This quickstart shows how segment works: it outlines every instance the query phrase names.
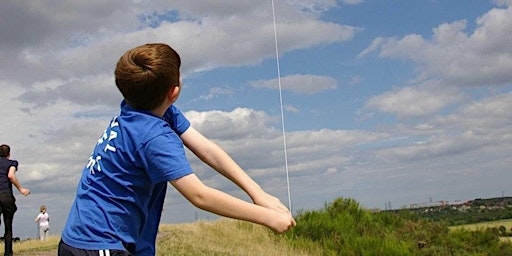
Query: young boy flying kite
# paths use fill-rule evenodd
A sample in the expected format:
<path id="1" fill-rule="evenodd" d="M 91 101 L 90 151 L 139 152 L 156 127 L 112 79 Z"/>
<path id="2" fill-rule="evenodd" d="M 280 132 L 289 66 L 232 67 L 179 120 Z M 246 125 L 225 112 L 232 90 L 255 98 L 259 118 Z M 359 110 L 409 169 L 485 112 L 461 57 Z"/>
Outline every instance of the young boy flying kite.
<path id="1" fill-rule="evenodd" d="M 228 155 L 225 151 L 194 129 L 179 109 L 172 104 L 178 99 L 181 90 L 180 57 L 171 47 L 165 44 L 145 44 L 127 51 L 119 60 L 115 70 L 115 82 L 124 99 L 121 103 L 121 113 L 112 119 L 104 133 L 98 140 L 90 157 L 82 172 L 75 198 L 62 234 L 58 252 L 60 256 L 75 255 L 156 255 L 155 242 L 166 192 L 167 182 L 171 184 L 188 200 L 194 205 L 204 210 L 223 216 L 248 221 L 266 226 L 275 232 L 282 233 L 293 227 L 296 223 L 289 210 L 275 197 L 263 191 Z M 203 161 L 236 184 L 248 194 L 254 203 L 250 203 L 204 185 L 193 172 L 185 155 L 184 145 Z"/>

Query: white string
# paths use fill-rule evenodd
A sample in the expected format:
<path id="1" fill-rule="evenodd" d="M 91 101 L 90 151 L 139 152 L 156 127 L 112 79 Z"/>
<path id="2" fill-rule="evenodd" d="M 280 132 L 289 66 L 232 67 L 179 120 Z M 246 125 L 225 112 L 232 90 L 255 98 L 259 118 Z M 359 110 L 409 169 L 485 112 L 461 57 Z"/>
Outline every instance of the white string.
<path id="1" fill-rule="evenodd" d="M 288 206 L 290 211 L 292 211 L 291 198 L 290 188 L 289 175 L 288 165 L 287 152 L 286 137 L 284 117 L 283 103 L 282 94 L 281 79 L 280 70 L 279 55 L 277 35 L 276 22 L 275 11 L 274 0 L 272 0 L 272 8 L 273 24 L 274 32 L 275 50 L 276 58 L 277 72 L 279 92 L 280 103 L 281 115 L 282 131 L 284 151 L 284 156 L 286 176 L 287 185 L 288 199 Z"/>

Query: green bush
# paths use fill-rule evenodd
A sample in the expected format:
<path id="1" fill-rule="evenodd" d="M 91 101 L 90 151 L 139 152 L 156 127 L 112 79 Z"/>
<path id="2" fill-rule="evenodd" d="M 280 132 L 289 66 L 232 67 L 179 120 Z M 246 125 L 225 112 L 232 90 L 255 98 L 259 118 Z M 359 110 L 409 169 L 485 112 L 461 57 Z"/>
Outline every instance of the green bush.
<path id="1" fill-rule="evenodd" d="M 298 225 L 286 234 L 290 242 L 299 239 L 303 241 L 309 240 L 315 243 L 319 243 L 324 250 L 326 255 L 455 255 L 512 255 L 512 243 L 499 242 L 500 229 L 492 229 L 472 231 L 463 230 L 451 231 L 446 223 L 422 218 L 417 214 L 409 210 L 393 211 L 388 211 L 373 213 L 362 208 L 359 203 L 352 199 L 337 198 L 332 203 L 326 204 L 322 210 L 300 212 L 296 218 Z"/>

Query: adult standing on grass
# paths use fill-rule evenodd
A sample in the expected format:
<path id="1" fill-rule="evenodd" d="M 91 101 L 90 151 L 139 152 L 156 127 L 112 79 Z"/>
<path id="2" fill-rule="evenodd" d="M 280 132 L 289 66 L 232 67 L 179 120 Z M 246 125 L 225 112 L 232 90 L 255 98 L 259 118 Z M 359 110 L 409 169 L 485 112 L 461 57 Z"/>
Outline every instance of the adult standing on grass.
<path id="1" fill-rule="evenodd" d="M 49 215 L 47 211 L 46 205 L 42 205 L 40 208 L 40 212 L 36 218 L 35 217 L 35 222 L 38 223 L 39 231 L 39 237 L 41 241 L 45 241 L 49 236 L 49 231 L 50 227 L 49 222 Z"/>
<path id="2" fill-rule="evenodd" d="M 113 118 L 103 134 L 99 139 L 84 169 L 68 219 L 62 233 L 59 245 L 59 255 L 156 255 L 155 242 L 166 192 L 167 182 L 171 183 L 181 194 L 197 207 L 224 216 L 254 222 L 268 227 L 278 233 L 285 232 L 296 224 L 289 210 L 275 197 L 265 192 L 218 146 L 195 130 L 179 109 L 173 105 L 181 92 L 180 57 L 170 46 L 163 44 L 146 44 L 127 51 L 118 61 L 115 72 L 115 82 L 124 98 L 119 116 Z M 251 198 L 254 203 L 250 203 L 204 185 L 193 172 L 185 155 L 184 145 L 210 166 L 242 188 Z"/>
<path id="3" fill-rule="evenodd" d="M 12 184 L 16 187 L 22 195 L 27 196 L 30 194 L 30 190 L 22 187 L 15 174 L 18 168 L 18 161 L 10 159 L 10 147 L 4 144 L 0 146 L 0 215 L 3 215 L 5 233 L 4 234 L 5 251 L 4 255 L 8 256 L 13 255 L 12 244 L 13 227 L 12 227 L 14 215 L 17 209 L 15 201 L 16 201 L 12 191 Z"/>

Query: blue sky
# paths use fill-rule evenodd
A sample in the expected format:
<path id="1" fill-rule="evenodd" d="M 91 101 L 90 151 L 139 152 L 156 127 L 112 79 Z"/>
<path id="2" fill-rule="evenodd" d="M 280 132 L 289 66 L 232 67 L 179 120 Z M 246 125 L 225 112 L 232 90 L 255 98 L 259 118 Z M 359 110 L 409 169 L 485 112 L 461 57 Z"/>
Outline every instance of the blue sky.
<path id="1" fill-rule="evenodd" d="M 286 143 L 292 207 L 294 211 L 316 209 L 338 197 L 354 198 L 367 208 L 406 207 L 414 203 L 445 200 L 451 201 L 510 195 L 512 135 L 512 4 L 510 0 L 451 1 L 275 0 L 275 10 L 285 127 L 285 138 L 282 130 L 271 1 L 118 1 L 64 1 L 55 5 L 53 1 L 3 1 L 0 5 L 0 103 L 1 143 L 12 145 L 12 158 L 20 161 L 18 176 L 24 186 L 32 190 L 32 195 L 25 198 L 16 193 L 19 210 L 15 218 L 15 236 L 34 237 L 37 229 L 32 222 L 41 204 L 48 205 L 53 233 L 60 233 L 75 193 L 77 181 L 95 142 L 112 116 L 116 115 L 121 98 L 113 82 L 114 65 L 121 54 L 132 47 L 149 42 L 165 42 L 181 54 L 184 89 L 177 103 L 196 128 L 223 147 L 266 190 L 288 203 L 283 138 Z M 193 207 L 170 186 L 162 222 L 171 223 L 217 218 Z M 192 156 L 188 156 L 199 178 L 207 184 L 248 200 L 242 192 Z"/>

